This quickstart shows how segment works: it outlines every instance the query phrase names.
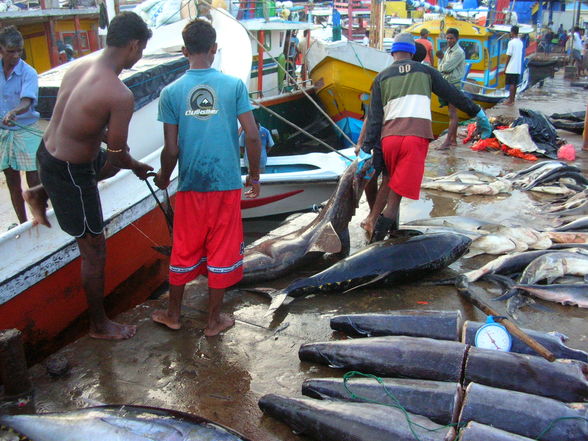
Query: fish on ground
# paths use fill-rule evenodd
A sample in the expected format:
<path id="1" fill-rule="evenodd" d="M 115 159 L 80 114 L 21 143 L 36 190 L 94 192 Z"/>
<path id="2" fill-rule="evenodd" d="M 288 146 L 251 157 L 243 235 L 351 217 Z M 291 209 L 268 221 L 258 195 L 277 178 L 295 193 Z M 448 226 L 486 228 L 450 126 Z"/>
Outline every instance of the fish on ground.
<path id="1" fill-rule="evenodd" d="M 31 440 L 38 441 L 87 441 L 91 440 L 110 441 L 215 441 L 248 441 L 245 437 L 230 429 L 203 418 L 176 411 L 138 406 L 100 406 L 66 412 L 35 415 L 0 415 L 0 425 L 9 427 Z"/>
<path id="2" fill-rule="evenodd" d="M 575 231 L 588 231 L 588 215 L 583 217 L 579 218 L 572 221 L 563 225 L 561 225 L 553 230 L 558 232 Z"/>
<path id="3" fill-rule="evenodd" d="M 582 402 L 588 400 L 588 364 L 575 360 L 558 360 L 554 362 L 550 362 L 541 357 L 493 350 L 470 347 L 466 357 L 464 376 L 464 384 L 472 382 L 508 390 L 529 393 L 567 402 Z"/>
<path id="4" fill-rule="evenodd" d="M 575 360 L 559 360 L 551 363 L 540 357 L 470 347 L 462 343 L 424 338 L 397 336 L 390 336 L 305 344 L 299 348 L 299 360 L 325 364 L 332 367 L 358 371 L 385 377 L 405 377 L 439 381 L 472 382 L 539 395 L 570 402 L 588 400 L 588 364 Z"/>
<path id="5" fill-rule="evenodd" d="M 575 359 L 584 362 L 588 362 L 588 353 L 583 351 L 571 348 L 564 343 L 567 338 L 565 335 L 555 332 L 546 333 L 525 328 L 521 328 L 521 330 L 544 346 L 558 358 L 565 359 Z M 475 336 L 478 329 L 486 324 L 485 322 L 466 321 L 463 326 L 461 336 L 461 341 L 466 344 L 475 345 Z M 533 355 L 538 355 L 534 350 L 515 336 L 511 334 L 512 342 L 511 352 Z"/>
<path id="6" fill-rule="evenodd" d="M 290 398 L 274 394 L 270 394 L 262 397 L 259 401 L 259 407 L 265 413 L 283 422 L 296 432 L 317 440 L 330 441 L 415 441 L 413 430 L 417 435 L 420 441 L 447 441 L 454 438 L 454 429 L 436 424 L 424 416 L 406 414 L 401 410 L 392 407 L 368 403 L 357 403 L 308 399 Z M 406 416 L 415 424 L 410 427 Z"/>
<path id="7" fill-rule="evenodd" d="M 403 377 L 439 381 L 460 382 L 463 364 L 466 354 L 467 346 L 459 342 L 400 336 L 388 336 L 304 344 L 299 348 L 299 357 L 301 361 L 305 361 L 325 364 L 335 368 L 341 368 L 349 370 L 355 370 L 384 377 Z"/>
<path id="8" fill-rule="evenodd" d="M 316 257 L 324 253 L 338 253 L 349 248 L 348 224 L 353 216 L 366 183 L 365 174 L 370 167 L 371 158 L 364 162 L 361 171 L 357 174 L 358 160 L 354 161 L 344 172 L 339 181 L 336 189 L 327 203 L 313 221 L 297 230 L 276 238 L 270 238 L 245 249 L 243 261 L 243 276 L 242 283 L 250 283 L 275 279 L 287 273 L 300 264 L 307 258 L 312 255 Z"/>
<path id="9" fill-rule="evenodd" d="M 536 284 L 514 284 L 512 288 L 514 290 L 521 290 L 537 298 L 548 301 L 559 303 L 563 305 L 568 305 L 577 306 L 581 308 L 588 308 L 588 284 L 584 283 L 585 284 L 550 284 L 546 285 Z"/>
<path id="10" fill-rule="evenodd" d="M 478 423 L 474 421 L 470 421 L 464 428 L 460 430 L 459 441 L 535 441 L 530 438 L 525 437 L 498 429 L 494 427 Z"/>
<path id="11" fill-rule="evenodd" d="M 271 314 L 281 306 L 288 296 L 297 297 L 319 292 L 340 292 L 375 284 L 391 284 L 406 281 L 446 267 L 462 256 L 466 251 L 472 240 L 463 235 L 450 233 L 440 233 L 410 237 L 406 242 L 398 243 L 393 239 L 373 243 L 359 251 L 324 270 L 312 276 L 296 280 L 284 289 L 271 294 L 272 300 L 267 314 Z"/>
<path id="12" fill-rule="evenodd" d="M 568 274 L 582 276 L 588 274 L 588 255 L 581 253 L 577 253 L 566 251 L 556 251 L 558 252 L 548 253 L 538 257 L 529 263 L 521 275 L 517 283 L 525 285 L 532 284 L 539 281 L 546 280 L 550 283 L 551 281 Z"/>
<path id="13" fill-rule="evenodd" d="M 526 251 L 528 248 L 527 244 L 511 237 L 507 237 L 499 234 L 487 234 L 473 241 L 465 258 L 471 258 L 483 254 L 490 254 L 494 255 L 505 254 L 512 252 L 519 252 Z"/>
<path id="14" fill-rule="evenodd" d="M 541 169 L 545 170 L 562 167 L 566 165 L 564 161 L 551 160 L 544 161 L 538 162 L 524 169 L 504 175 L 503 178 L 515 181 L 522 179 L 523 176 L 528 176 L 531 172 L 535 172 Z"/>
<path id="15" fill-rule="evenodd" d="M 585 244 L 588 244 L 588 232 L 546 232 L 546 234 L 553 242 L 558 243 Z"/>
<path id="16" fill-rule="evenodd" d="M 505 275 L 519 273 L 523 271 L 532 261 L 539 257 L 559 250 L 536 250 L 534 251 L 528 251 L 520 253 L 515 253 L 501 256 L 491 261 L 479 268 L 465 273 L 464 276 L 467 278 L 468 282 L 474 282 L 485 276 L 487 274 L 500 274 Z M 568 247 L 567 252 L 582 252 L 582 250 Z"/>
<path id="17" fill-rule="evenodd" d="M 443 217 L 435 217 L 415 220 L 402 224 L 409 226 L 434 226 L 447 227 L 475 232 L 484 227 L 492 224 L 492 223 L 478 219 L 460 216 L 445 216 Z"/>
<path id="18" fill-rule="evenodd" d="M 350 335 L 366 337 L 377 336 L 387 336 L 400 335 L 458 341 L 462 322 L 461 311 L 409 310 L 402 310 L 389 313 L 373 314 L 355 314 L 335 316 L 330 319 L 330 325 L 333 330 L 338 330 Z"/>
<path id="19" fill-rule="evenodd" d="M 439 424 L 449 424 L 457 421 L 458 413 L 461 407 L 462 389 L 459 383 L 409 379 L 403 379 L 381 378 L 381 383 L 374 378 L 355 378 L 346 380 L 337 378 L 306 379 L 302 385 L 302 394 L 311 398 L 324 399 L 334 399 L 355 402 L 369 402 L 395 406 L 399 404 L 411 413 L 424 416 Z"/>
<path id="20" fill-rule="evenodd" d="M 506 180 L 497 179 L 495 182 L 487 183 L 481 181 L 478 183 L 465 183 L 457 181 L 424 181 L 421 185 L 422 189 L 440 190 L 443 191 L 467 195 L 495 195 L 503 193 L 509 194 L 512 190 L 512 184 Z"/>
<path id="21" fill-rule="evenodd" d="M 578 410 L 569 405 L 557 400 L 530 394 L 490 387 L 474 383 L 470 383 L 467 387 L 460 415 L 460 423 L 463 424 L 474 421 L 533 439 L 540 439 L 546 441 L 584 441 L 588 439 L 588 422 L 586 418 L 586 413 Z M 553 424 L 558 418 L 562 419 Z"/>

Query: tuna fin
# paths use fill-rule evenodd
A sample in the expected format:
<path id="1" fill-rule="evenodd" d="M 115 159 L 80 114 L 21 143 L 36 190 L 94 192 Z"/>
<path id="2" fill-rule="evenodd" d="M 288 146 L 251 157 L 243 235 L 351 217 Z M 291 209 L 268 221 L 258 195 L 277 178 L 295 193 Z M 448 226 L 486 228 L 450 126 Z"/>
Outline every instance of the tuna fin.
<path id="1" fill-rule="evenodd" d="M 339 236 L 330 222 L 325 224 L 318 233 L 308 251 L 309 252 L 314 252 L 318 251 L 328 253 L 339 253 L 342 249 L 342 245 L 341 240 Z"/>
<path id="2" fill-rule="evenodd" d="M 359 288 L 365 287 L 365 286 L 373 284 L 383 279 L 388 276 L 389 272 L 384 273 L 376 276 L 372 279 L 364 283 L 357 286 L 351 288 L 343 292 L 346 293 L 352 291 Z"/>
<path id="3" fill-rule="evenodd" d="M 288 294 L 284 291 L 276 291 L 278 292 L 271 294 L 272 299 L 271 303 L 268 309 L 264 315 L 266 317 L 271 315 L 284 304 L 285 301 L 288 296 Z"/>

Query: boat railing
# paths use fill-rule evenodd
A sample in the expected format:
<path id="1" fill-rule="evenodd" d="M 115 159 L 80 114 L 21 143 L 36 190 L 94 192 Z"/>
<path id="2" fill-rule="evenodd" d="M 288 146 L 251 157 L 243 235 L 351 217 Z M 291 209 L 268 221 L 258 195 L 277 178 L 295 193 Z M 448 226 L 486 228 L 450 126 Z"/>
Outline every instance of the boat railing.
<path id="1" fill-rule="evenodd" d="M 504 90 L 504 87 L 487 86 L 471 81 L 465 80 L 461 80 L 462 90 L 465 92 L 474 93 L 484 95 L 489 95 L 500 90 Z M 477 90 L 473 90 L 474 87 Z"/>

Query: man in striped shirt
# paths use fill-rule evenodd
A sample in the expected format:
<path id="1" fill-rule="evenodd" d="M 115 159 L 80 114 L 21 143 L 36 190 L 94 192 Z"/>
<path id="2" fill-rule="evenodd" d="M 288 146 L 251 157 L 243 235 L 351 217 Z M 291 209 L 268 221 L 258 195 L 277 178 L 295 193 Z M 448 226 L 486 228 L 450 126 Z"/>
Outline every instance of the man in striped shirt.
<path id="1" fill-rule="evenodd" d="M 383 240 L 389 232 L 398 228 L 399 207 L 402 196 L 418 200 L 429 142 L 433 137 L 431 118 L 431 93 L 434 93 L 472 117 L 476 116 L 479 129 L 483 138 L 490 137 L 492 127 L 482 109 L 452 85 L 446 81 L 438 71 L 431 67 L 411 59 L 416 50 L 414 39 L 411 34 L 403 33 L 395 38 L 391 51 L 394 58 L 393 64 L 380 73 L 373 82 L 371 92 L 371 100 L 365 138 L 362 148 L 364 152 L 373 153 L 375 167 L 383 170 L 389 177 L 388 185 L 389 189 L 385 207 L 374 205 L 376 215 L 384 208 L 382 215 L 376 220 L 374 215 L 371 221 L 372 225 L 367 224 L 363 227 L 372 234 L 371 242 Z"/>

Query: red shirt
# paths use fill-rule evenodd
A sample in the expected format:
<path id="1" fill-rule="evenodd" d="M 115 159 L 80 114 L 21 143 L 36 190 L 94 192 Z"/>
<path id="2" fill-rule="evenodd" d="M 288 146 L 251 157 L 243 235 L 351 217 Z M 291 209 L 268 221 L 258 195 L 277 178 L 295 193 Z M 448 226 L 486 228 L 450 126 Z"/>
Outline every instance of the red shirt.
<path id="1" fill-rule="evenodd" d="M 421 38 L 414 40 L 417 42 L 421 44 L 426 48 L 427 52 L 427 54 L 423 62 L 427 62 L 431 65 L 433 64 L 433 60 L 431 59 L 432 49 L 432 43 L 427 39 Z"/>

